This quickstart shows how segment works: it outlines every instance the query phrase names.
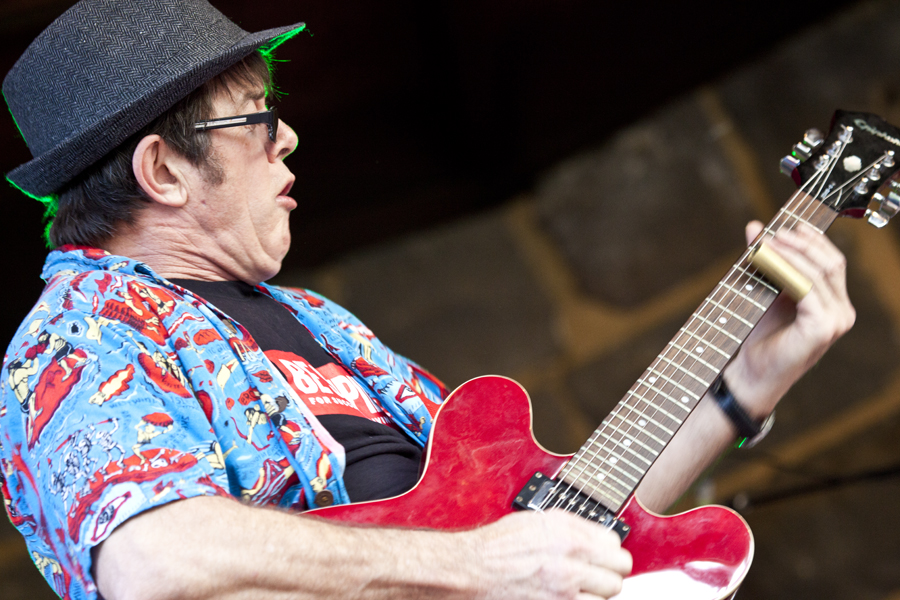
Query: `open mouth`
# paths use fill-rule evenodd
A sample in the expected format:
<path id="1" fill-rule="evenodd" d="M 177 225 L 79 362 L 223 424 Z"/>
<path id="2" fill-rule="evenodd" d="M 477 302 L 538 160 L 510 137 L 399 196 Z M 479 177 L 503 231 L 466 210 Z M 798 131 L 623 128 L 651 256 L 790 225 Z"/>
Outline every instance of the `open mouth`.
<path id="1" fill-rule="evenodd" d="M 294 181 L 292 180 L 287 183 L 287 184 L 282 190 L 279 195 L 282 196 L 287 196 L 289 193 L 293 185 Z"/>

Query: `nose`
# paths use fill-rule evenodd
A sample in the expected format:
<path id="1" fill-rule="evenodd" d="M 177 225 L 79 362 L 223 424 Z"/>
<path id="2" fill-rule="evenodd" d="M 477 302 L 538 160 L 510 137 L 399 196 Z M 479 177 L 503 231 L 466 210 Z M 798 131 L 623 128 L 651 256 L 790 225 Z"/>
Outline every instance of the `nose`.
<path id="1" fill-rule="evenodd" d="M 298 144 L 298 137 L 295 131 L 282 120 L 279 119 L 278 129 L 275 141 L 269 143 L 269 154 L 271 162 L 284 159 L 295 150 Z"/>

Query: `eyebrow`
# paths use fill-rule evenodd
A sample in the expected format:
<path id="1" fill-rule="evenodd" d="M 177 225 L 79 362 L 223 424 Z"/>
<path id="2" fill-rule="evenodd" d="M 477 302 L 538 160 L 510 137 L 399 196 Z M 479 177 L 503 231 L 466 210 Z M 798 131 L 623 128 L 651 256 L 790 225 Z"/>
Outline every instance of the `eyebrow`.
<path id="1" fill-rule="evenodd" d="M 256 88 L 258 89 L 246 90 L 240 95 L 240 100 L 241 106 L 249 101 L 255 101 L 266 98 L 267 96 L 265 88 L 260 89 Z"/>

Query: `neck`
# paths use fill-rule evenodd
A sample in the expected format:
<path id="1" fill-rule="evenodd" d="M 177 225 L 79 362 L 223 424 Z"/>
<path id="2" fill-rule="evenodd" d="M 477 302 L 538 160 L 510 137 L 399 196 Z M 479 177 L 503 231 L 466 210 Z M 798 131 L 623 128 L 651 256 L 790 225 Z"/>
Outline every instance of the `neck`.
<path id="1" fill-rule="evenodd" d="M 280 265 L 268 272 L 246 268 L 216 240 L 198 228 L 187 226 L 168 212 L 149 207 L 140 212 L 139 217 L 134 224 L 120 228 L 112 238 L 102 245 L 103 249 L 111 253 L 144 262 L 158 274 L 168 279 L 178 278 L 205 281 L 243 281 L 251 285 L 255 285 L 275 275 Z"/>

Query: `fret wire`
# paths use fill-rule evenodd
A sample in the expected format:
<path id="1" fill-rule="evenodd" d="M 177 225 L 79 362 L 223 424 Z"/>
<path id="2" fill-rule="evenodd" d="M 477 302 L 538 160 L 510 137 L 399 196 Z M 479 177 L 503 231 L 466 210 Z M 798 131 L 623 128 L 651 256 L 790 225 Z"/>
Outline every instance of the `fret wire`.
<path id="1" fill-rule="evenodd" d="M 605 477 L 601 479 L 583 480 L 576 476 L 572 480 L 564 479 L 571 487 L 580 482 L 582 486 L 589 485 L 594 492 L 602 495 L 606 492 L 601 488 L 606 488 L 606 491 L 611 491 L 622 499 L 609 498 L 617 502 L 624 501 L 630 493 L 619 489 L 614 485 L 615 481 L 611 482 Z M 624 485 L 621 486 L 627 490 L 632 486 Z M 583 488 L 578 492 L 584 492 Z"/>
<path id="2" fill-rule="evenodd" d="M 578 478 L 578 483 L 588 486 L 594 486 L 601 485 L 614 490 L 625 499 L 630 493 L 630 491 L 637 487 L 639 479 L 628 476 L 635 481 L 631 482 L 625 481 L 618 476 L 624 473 L 616 465 L 612 465 L 610 469 L 603 472 L 599 469 L 595 470 L 592 475 Z"/>
<path id="3" fill-rule="evenodd" d="M 648 431 L 646 425 L 641 426 L 636 422 L 624 417 L 620 417 L 624 423 L 631 427 L 637 428 L 638 429 L 647 436 L 665 446 L 665 442 Z M 639 418 L 642 420 L 646 420 L 648 424 L 653 424 L 658 429 L 670 436 L 674 434 L 674 431 L 670 430 L 648 417 L 648 416 L 641 413 Z"/>
<path id="4" fill-rule="evenodd" d="M 619 496 L 624 500 L 627 498 L 634 486 L 625 483 L 619 480 L 609 472 L 604 474 L 600 480 L 595 477 L 598 473 L 594 473 L 594 477 L 582 478 L 576 478 L 572 483 L 580 483 L 589 486 L 598 491 L 598 487 L 606 488 L 606 491 L 610 491 Z M 616 486 L 621 486 L 621 490 Z"/>
<path id="5" fill-rule="evenodd" d="M 639 406 L 628 405 L 633 409 L 632 412 L 637 412 L 639 418 L 638 423 L 642 420 L 646 420 L 648 424 L 652 424 L 666 433 L 670 433 L 674 431 L 670 429 L 664 424 L 646 413 L 644 408 L 638 407 Z M 674 427 L 677 427 L 684 421 L 676 418 L 670 418 L 675 423 Z M 650 408 L 653 408 L 653 404 L 646 399 L 638 397 L 639 399 L 648 404 Z M 628 422 L 628 417 L 617 415 L 624 420 Z M 640 427 L 646 427 L 646 425 L 637 425 Z"/>
<path id="6" fill-rule="evenodd" d="M 590 485 L 592 493 L 587 494 L 593 498 L 595 493 L 606 501 L 604 504 L 608 508 L 616 510 L 627 498 L 630 493 L 624 493 L 610 485 L 603 482 L 599 482 Z M 583 493 L 584 490 L 578 490 Z M 618 497 L 614 497 L 613 494 Z M 600 501 L 600 499 L 594 498 Z M 605 490 L 601 488 L 606 488 Z"/>
<path id="7" fill-rule="evenodd" d="M 684 423 L 684 419 L 680 419 L 674 415 L 670 414 L 663 410 L 659 409 L 656 413 L 662 413 L 662 415 L 674 423 L 674 428 L 676 429 Z M 645 398 L 638 397 L 638 399 L 642 401 L 650 406 L 650 408 L 656 408 L 656 405 L 651 402 Z M 650 422 L 657 423 L 659 419 L 651 419 Z M 661 423 L 659 423 L 659 427 L 665 427 L 667 427 Z M 666 428 L 667 434 L 670 429 Z M 657 415 L 653 415 L 656 417 Z"/>
<path id="8" fill-rule="evenodd" d="M 609 456 L 605 461 L 601 463 L 604 466 L 608 464 L 612 471 L 618 472 L 625 477 L 632 480 L 635 485 L 638 483 L 639 479 L 618 465 L 625 460 L 615 456 Z M 585 468 L 582 470 L 586 472 L 588 468 L 596 467 L 595 463 L 586 458 L 582 457 L 575 460 L 581 461 L 585 463 Z M 633 465 L 629 464 L 638 474 L 642 474 L 645 470 Z M 609 458 L 615 458 L 617 459 L 615 463 L 608 463 Z M 632 485 L 621 480 L 622 485 Z M 587 479 L 591 479 L 590 475 Z M 597 472 L 595 471 L 595 476 Z"/>
<path id="9" fill-rule="evenodd" d="M 705 317 L 701 316 L 696 312 L 693 317 L 701 321 L 709 327 L 716 329 L 719 333 L 723 334 L 733 342 L 738 344 L 743 343 L 741 339 L 733 335 L 723 328 L 714 322 L 709 320 Z"/>
<path id="10" fill-rule="evenodd" d="M 748 277 L 753 280 L 761 284 L 765 288 L 769 289 L 773 293 L 777 294 L 782 291 L 772 285 L 765 279 L 756 276 L 756 272 L 750 273 L 746 268 L 741 266 L 735 265 L 734 269 L 740 271 Z"/>
<path id="11" fill-rule="evenodd" d="M 733 318 L 737 319 L 742 324 L 751 328 L 755 325 L 754 324 L 746 320 L 739 315 L 735 312 L 727 308 L 722 304 L 718 301 L 714 300 L 711 297 L 707 299 L 708 303 L 713 305 L 727 313 Z"/>
<path id="12" fill-rule="evenodd" d="M 679 382 L 677 382 L 667 376 L 663 372 L 650 368 L 649 371 L 656 374 L 657 377 L 663 378 L 677 389 L 681 391 L 681 393 L 688 395 L 691 400 L 697 401 L 699 398 L 693 390 L 684 386 Z M 680 400 L 673 400 L 671 395 L 668 395 L 669 399 L 683 408 L 690 410 L 684 402 Z"/>
<path id="13" fill-rule="evenodd" d="M 662 396 L 683 410 L 691 410 L 683 402 L 674 399 L 672 396 L 653 385 L 649 385 L 641 382 L 638 382 L 656 393 L 657 395 Z M 666 411 L 640 394 L 633 389 L 627 392 L 626 395 L 630 395 L 638 398 L 648 403 L 652 404 L 665 414 L 673 419 L 678 419 L 673 415 L 671 415 Z M 673 381 L 672 386 L 679 387 Z M 665 377 L 663 374 L 658 377 Z"/>
<path id="14" fill-rule="evenodd" d="M 771 285 L 766 280 L 752 265 L 749 261 L 750 248 L 748 249 L 746 258 L 740 261 L 734 265 L 728 275 L 723 281 L 724 285 L 729 287 L 735 285 L 746 290 L 746 285 L 752 285 L 752 290 L 756 291 L 760 286 L 778 294 L 779 290 Z M 755 269 L 751 272 L 748 267 Z"/>
<path id="15" fill-rule="evenodd" d="M 657 359 L 665 361 L 670 364 L 678 370 L 682 372 L 703 385 L 707 387 L 711 384 L 711 380 L 707 381 L 692 372 L 684 367 L 680 364 L 675 363 L 670 359 L 663 355 L 662 355 Z M 716 372 L 718 370 L 712 369 Z"/>
<path id="16" fill-rule="evenodd" d="M 614 425 L 613 421 L 617 418 L 631 426 L 635 426 L 640 431 L 644 431 L 648 423 L 652 424 L 666 433 L 670 433 L 672 431 L 646 413 L 644 409 L 635 405 L 620 402 L 603 423 L 604 426 L 611 426 L 620 431 L 621 425 Z M 676 418 L 671 419 L 676 423 L 675 428 L 684 421 Z M 620 408 L 628 408 L 631 414 L 622 414 Z M 641 400 L 652 407 L 652 403 L 647 399 L 637 396 Z M 637 422 L 628 419 L 634 418 L 635 414 L 637 415 Z M 640 425 L 641 420 L 646 421 L 646 424 Z"/>
<path id="17" fill-rule="evenodd" d="M 670 435 L 685 421 L 683 420 L 668 414 L 661 415 L 657 413 L 652 416 L 647 415 L 644 410 L 640 410 L 640 419 L 645 420 L 659 429 L 664 433 Z M 653 406 L 649 401 L 642 399 L 651 409 Z M 662 420 L 667 420 L 671 423 L 663 423 Z"/>
<path id="18" fill-rule="evenodd" d="M 683 421 L 683 419 L 671 413 L 663 408 L 657 403 L 646 397 L 640 393 L 634 390 L 630 390 L 625 394 L 632 396 L 637 400 L 647 404 L 670 419 L 677 422 Z M 662 396 L 670 402 L 675 404 L 683 409 L 686 408 L 663 393 L 664 392 L 656 392 L 657 396 Z"/>
<path id="19" fill-rule="evenodd" d="M 622 455 L 617 455 L 617 458 L 620 458 L 636 470 L 641 471 L 646 471 L 653 462 L 649 459 L 633 449 L 629 446 L 625 446 Z M 583 457 L 590 457 L 591 461 L 601 457 L 602 453 L 599 451 L 589 451 L 578 454 L 580 455 L 572 458 L 574 460 L 579 460 L 579 456 Z M 632 462 L 630 462 L 636 458 L 646 464 L 646 468 Z M 624 457 L 626 453 L 632 456 L 629 460 Z"/>
<path id="20" fill-rule="evenodd" d="M 681 346 L 674 342 L 670 342 L 669 346 L 677 351 L 675 354 L 681 353 L 703 366 L 707 367 L 710 370 L 715 372 L 720 371 L 722 367 L 716 366 L 698 356 L 698 353 L 682 346 Z M 723 355 L 726 361 L 730 359 L 730 355 Z M 672 356 L 672 360 L 676 360 L 676 356 Z M 684 364 L 684 359 L 683 357 L 681 364 Z"/>
<path id="21" fill-rule="evenodd" d="M 633 440 L 643 447 L 658 455 L 666 443 L 646 432 L 643 428 L 634 433 L 630 434 L 617 426 L 612 425 L 609 421 L 605 421 L 601 427 L 597 431 L 598 436 L 601 435 L 606 436 L 609 440 L 613 440 L 611 433 L 618 433 L 625 437 Z M 660 445 L 659 450 L 652 448 L 649 444 L 654 441 Z M 641 434 L 650 439 L 644 440 L 638 439 Z M 590 443 L 596 445 L 596 440 L 592 439 Z M 624 422 L 626 420 L 622 417 L 617 417 Z M 598 447 L 600 449 L 604 448 L 605 444 Z M 583 447 L 579 452 L 584 451 Z"/>
<path id="22" fill-rule="evenodd" d="M 791 219 L 794 219 L 795 223 L 798 222 L 803 222 L 808 224 L 812 226 L 813 225 L 786 207 L 782 207 L 779 212 L 779 214 L 787 215 L 786 216 Z"/>
<path id="23" fill-rule="evenodd" d="M 623 438 L 631 443 L 627 445 L 623 445 L 621 441 L 617 443 L 610 435 L 602 431 L 600 435 L 606 437 L 610 441 L 619 446 L 623 446 L 625 450 L 639 459 L 647 463 L 648 467 L 652 464 L 652 460 L 648 459 L 634 448 L 635 444 L 645 449 L 649 453 L 650 453 L 657 457 L 659 453 L 641 442 L 634 437 L 630 437 L 623 433 Z"/>
<path id="24" fill-rule="evenodd" d="M 592 466 L 593 472 L 592 477 L 596 478 L 596 474 L 605 468 L 614 468 L 615 465 L 605 463 L 601 461 L 600 464 L 594 464 L 594 460 L 585 458 L 585 456 L 590 450 L 591 446 L 585 445 L 567 464 L 563 471 L 562 476 L 567 479 L 572 478 L 576 480 L 581 480 L 588 466 Z M 596 458 L 601 450 L 605 450 L 608 456 L 613 454 L 612 449 L 606 448 L 605 444 L 596 449 L 593 453 Z M 647 469 L 641 469 L 636 466 L 633 467 L 643 476 Z M 592 436 L 592 443 L 596 444 L 596 436 Z M 660 440 L 657 440 L 663 448 L 665 443 Z M 576 474 L 575 471 L 580 466 L 580 473 Z M 602 433 L 599 429 L 597 433 Z M 648 438 L 653 436 L 648 434 Z"/>
<path id="25" fill-rule="evenodd" d="M 728 284 L 722 283 L 722 287 L 729 289 L 733 293 L 754 306 L 759 309 L 765 311 L 766 307 L 758 303 L 742 292 L 735 289 Z"/>
<path id="26" fill-rule="evenodd" d="M 688 337 L 693 338 L 706 345 L 701 348 L 704 353 L 707 349 L 711 349 L 722 356 L 727 360 L 731 359 L 731 355 L 719 348 L 710 341 L 705 340 L 702 336 L 693 333 L 685 328 L 682 328 L 678 333 L 683 333 L 688 335 Z M 700 358 L 700 353 L 696 351 L 695 347 L 693 351 L 688 350 L 684 347 L 678 345 L 671 341 L 670 344 L 690 355 L 697 360 L 703 362 L 703 358 Z M 676 333 L 676 338 L 679 336 Z"/>
<path id="27" fill-rule="evenodd" d="M 607 429 L 611 428 L 615 431 L 624 435 L 627 433 L 619 426 L 624 424 L 630 428 L 635 426 L 635 424 L 624 417 L 619 415 L 615 416 L 623 422 L 619 425 L 613 425 L 611 422 L 605 422 L 601 429 Z M 665 446 L 666 442 L 647 431 L 646 426 L 642 427 L 637 427 L 637 431 L 642 434 L 661 445 L 661 448 Z M 580 453 L 586 450 L 583 447 L 579 452 Z"/>
<path id="28" fill-rule="evenodd" d="M 731 330 L 735 329 L 732 320 L 736 320 L 741 325 L 745 327 L 749 326 L 749 322 L 737 320 L 741 318 L 735 312 L 726 308 L 717 301 L 710 297 L 698 309 L 692 317 L 697 318 L 706 319 L 713 326 L 717 327 L 725 334 L 732 335 Z M 743 342 L 738 332 L 734 331 L 734 341 L 738 343 Z M 720 322 L 720 318 L 725 318 L 725 323 Z"/>

